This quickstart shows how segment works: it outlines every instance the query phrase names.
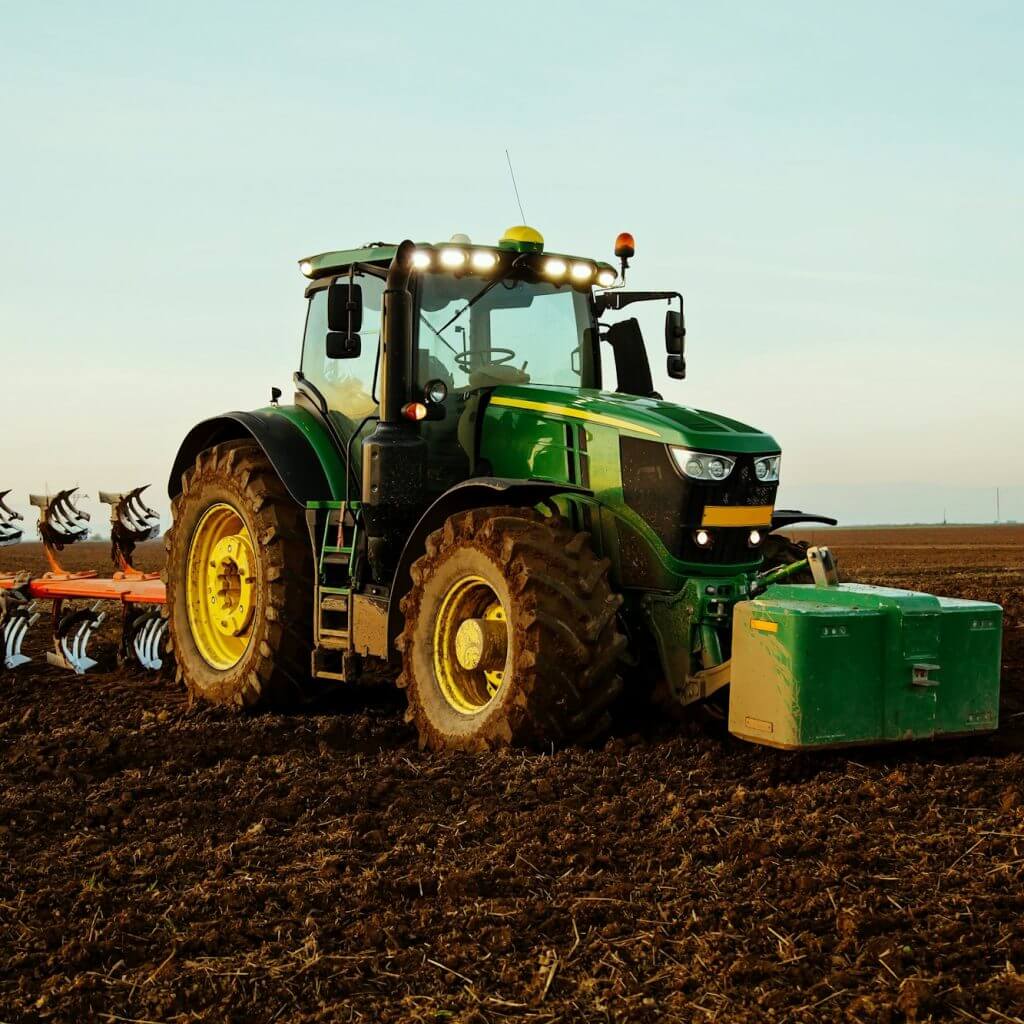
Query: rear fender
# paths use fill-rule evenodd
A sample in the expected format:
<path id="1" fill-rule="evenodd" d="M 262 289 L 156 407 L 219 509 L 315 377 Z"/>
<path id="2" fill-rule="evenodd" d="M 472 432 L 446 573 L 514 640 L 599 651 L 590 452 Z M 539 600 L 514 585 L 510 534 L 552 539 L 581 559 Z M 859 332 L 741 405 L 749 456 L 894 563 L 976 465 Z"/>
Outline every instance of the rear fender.
<path id="1" fill-rule="evenodd" d="M 496 505 L 507 505 L 528 508 L 561 494 L 592 495 L 591 491 L 565 483 L 490 477 L 478 477 L 459 483 L 445 492 L 424 512 L 406 541 L 391 585 L 388 613 L 388 649 L 394 657 L 394 643 L 403 628 L 403 618 L 399 603 L 412 587 L 410 571 L 412 564 L 424 551 L 427 537 L 452 515 L 475 508 Z"/>
<path id="2" fill-rule="evenodd" d="M 250 438 L 258 443 L 291 496 L 302 507 L 309 501 L 342 500 L 345 496 L 343 462 L 322 424 L 307 411 L 296 407 L 273 407 L 253 412 L 232 412 L 201 422 L 186 435 L 175 458 L 168 484 L 168 495 L 172 500 L 182 492 L 182 475 L 200 452 L 225 441 Z"/>

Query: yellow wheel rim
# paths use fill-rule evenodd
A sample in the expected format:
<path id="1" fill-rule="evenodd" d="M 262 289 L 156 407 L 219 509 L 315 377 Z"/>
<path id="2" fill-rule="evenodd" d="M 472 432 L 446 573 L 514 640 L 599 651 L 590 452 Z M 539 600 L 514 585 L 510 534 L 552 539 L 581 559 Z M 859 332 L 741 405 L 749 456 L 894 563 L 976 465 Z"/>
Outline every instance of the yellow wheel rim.
<path id="1" fill-rule="evenodd" d="M 203 659 L 215 669 L 228 670 L 239 662 L 251 639 L 256 597 L 257 562 L 250 534 L 238 513 L 229 504 L 217 503 L 205 512 L 192 535 L 186 567 L 186 592 L 189 622 L 194 642 Z"/>
<path id="2" fill-rule="evenodd" d="M 459 630 L 466 622 L 507 622 L 506 612 L 495 590 L 482 576 L 467 575 L 453 582 L 443 597 L 434 625 L 433 638 L 433 665 L 435 678 L 444 697 L 455 710 L 464 714 L 475 714 L 487 707 L 496 696 L 504 680 L 505 671 L 480 665 L 468 669 L 463 663 L 466 657 Z M 506 625 L 505 646 L 508 641 Z"/>

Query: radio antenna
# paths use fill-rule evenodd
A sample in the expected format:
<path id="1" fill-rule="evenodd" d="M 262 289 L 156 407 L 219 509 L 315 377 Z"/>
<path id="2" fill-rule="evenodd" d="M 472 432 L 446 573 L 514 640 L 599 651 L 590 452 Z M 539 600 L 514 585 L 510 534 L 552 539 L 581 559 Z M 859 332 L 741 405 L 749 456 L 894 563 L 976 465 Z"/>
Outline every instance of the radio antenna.
<path id="1" fill-rule="evenodd" d="M 526 220 L 521 201 L 508 148 L 505 151 L 511 178 L 517 202 L 523 223 L 525 224 Z"/>

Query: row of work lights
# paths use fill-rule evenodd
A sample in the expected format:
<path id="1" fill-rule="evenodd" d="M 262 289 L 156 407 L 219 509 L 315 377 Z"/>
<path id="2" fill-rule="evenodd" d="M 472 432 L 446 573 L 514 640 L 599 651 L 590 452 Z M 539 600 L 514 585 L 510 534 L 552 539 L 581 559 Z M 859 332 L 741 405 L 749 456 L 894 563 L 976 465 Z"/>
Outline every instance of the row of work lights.
<path id="1" fill-rule="evenodd" d="M 415 270 L 426 271 L 439 269 L 454 271 L 466 269 L 485 274 L 493 270 L 499 263 L 499 254 L 491 249 L 475 247 L 471 249 L 453 245 L 445 245 L 435 248 L 418 248 L 412 254 L 412 265 Z M 616 275 L 612 268 L 599 266 L 589 261 L 539 253 L 528 257 L 540 274 L 553 281 L 569 280 L 578 285 L 595 284 L 606 289 L 615 283 Z"/>

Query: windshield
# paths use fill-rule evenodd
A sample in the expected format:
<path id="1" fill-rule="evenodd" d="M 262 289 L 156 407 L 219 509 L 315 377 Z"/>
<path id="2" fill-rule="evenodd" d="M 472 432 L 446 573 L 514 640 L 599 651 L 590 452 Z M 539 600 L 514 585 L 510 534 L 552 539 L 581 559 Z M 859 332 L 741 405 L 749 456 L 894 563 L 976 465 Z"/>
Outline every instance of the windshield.
<path id="1" fill-rule="evenodd" d="M 597 388 L 600 384 L 594 347 L 584 333 L 591 324 L 588 295 L 567 285 L 559 286 L 549 282 L 506 279 L 487 289 L 488 279 L 473 275 L 458 277 L 438 272 L 421 277 L 419 332 L 419 384 L 440 378 L 453 390 L 527 383 Z"/>

